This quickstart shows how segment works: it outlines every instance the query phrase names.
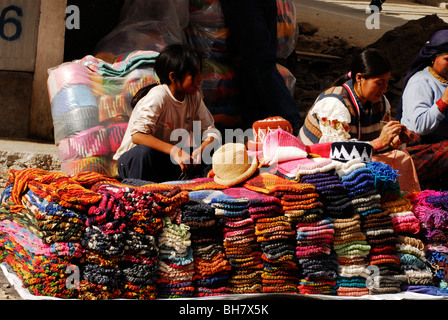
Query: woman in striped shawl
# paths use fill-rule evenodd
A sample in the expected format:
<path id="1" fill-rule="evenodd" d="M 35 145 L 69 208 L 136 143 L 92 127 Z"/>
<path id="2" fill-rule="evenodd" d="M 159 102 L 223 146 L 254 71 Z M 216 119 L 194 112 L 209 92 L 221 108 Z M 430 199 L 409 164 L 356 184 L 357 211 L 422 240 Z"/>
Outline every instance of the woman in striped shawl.
<path id="1" fill-rule="evenodd" d="M 403 151 L 405 145 L 414 139 L 415 134 L 397 121 L 391 121 L 391 106 L 385 95 L 392 69 L 388 60 L 377 49 L 366 49 L 353 59 L 350 72 L 336 81 L 334 85 L 320 94 L 308 112 L 298 137 L 306 145 L 344 141 L 353 139 L 370 142 L 374 151 L 373 161 L 380 161 L 386 163 L 399 172 L 399 183 L 402 191 L 413 192 L 420 192 L 420 186 L 412 159 L 407 152 Z"/>

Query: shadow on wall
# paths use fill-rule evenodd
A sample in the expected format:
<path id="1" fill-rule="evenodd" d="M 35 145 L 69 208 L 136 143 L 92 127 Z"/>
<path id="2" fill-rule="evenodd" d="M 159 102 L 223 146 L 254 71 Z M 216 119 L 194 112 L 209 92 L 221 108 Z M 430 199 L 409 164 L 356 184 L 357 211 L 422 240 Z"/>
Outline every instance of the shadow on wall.
<path id="1" fill-rule="evenodd" d="M 119 22 L 121 9 L 125 1 L 123 0 L 97 0 L 93 1 L 77 0 L 68 0 L 66 6 L 75 5 L 79 8 L 80 18 L 80 29 L 66 29 L 64 55 L 64 62 L 80 59 L 87 55 L 92 54 L 93 50 L 98 42 L 114 28 Z"/>

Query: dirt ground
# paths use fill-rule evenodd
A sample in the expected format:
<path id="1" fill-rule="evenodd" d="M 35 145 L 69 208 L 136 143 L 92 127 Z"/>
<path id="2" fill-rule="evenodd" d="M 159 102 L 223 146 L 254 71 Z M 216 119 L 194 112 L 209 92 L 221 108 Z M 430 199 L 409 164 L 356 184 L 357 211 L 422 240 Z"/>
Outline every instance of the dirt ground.
<path id="1" fill-rule="evenodd" d="M 315 57 L 309 56 L 304 57 L 292 55 L 286 64 L 296 78 L 295 95 L 301 114 L 305 114 L 319 93 L 328 87 L 338 78 L 348 72 L 348 67 L 353 54 L 367 47 L 377 48 L 387 56 L 393 66 L 393 70 L 388 90 L 386 95 L 391 103 L 393 114 L 401 94 L 402 82 L 410 64 L 420 49 L 433 33 L 441 29 L 448 28 L 448 24 L 436 15 L 429 15 L 417 20 L 403 21 L 403 25 L 386 32 L 380 38 L 373 42 L 360 45 L 360 38 L 352 37 L 346 38 L 342 35 L 335 35 L 333 21 L 322 16 L 313 17 L 313 23 L 304 23 L 298 19 L 300 33 L 298 37 L 296 51 L 312 53 Z M 414 0 L 387 0 L 387 3 L 410 3 Z M 329 55 L 335 57 L 327 57 L 321 55 Z M 362 0 L 353 0 L 353 2 Z"/>

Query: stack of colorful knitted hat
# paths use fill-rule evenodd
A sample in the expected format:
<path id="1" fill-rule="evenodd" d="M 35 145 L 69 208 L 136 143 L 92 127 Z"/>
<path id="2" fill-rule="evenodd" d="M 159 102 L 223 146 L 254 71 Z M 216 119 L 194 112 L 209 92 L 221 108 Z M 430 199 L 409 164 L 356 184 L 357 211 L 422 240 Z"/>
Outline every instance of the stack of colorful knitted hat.
<path id="1" fill-rule="evenodd" d="M 372 225 L 367 223 L 368 219 L 373 219 L 383 212 L 381 205 L 381 196 L 377 191 L 375 187 L 375 177 L 371 171 L 367 166 L 371 163 L 358 157 L 350 160 L 339 166 L 337 173 L 341 179 L 342 183 L 348 192 L 352 203 L 354 216 L 346 221 L 342 220 L 337 222 L 343 225 L 347 222 L 355 227 L 357 231 L 350 235 L 343 235 L 342 238 L 347 237 L 352 239 L 346 242 L 340 243 L 335 243 L 335 250 L 342 256 L 339 260 L 348 266 L 346 267 L 341 267 L 344 271 L 339 280 L 347 287 L 348 279 L 341 279 L 345 276 L 354 277 L 354 288 L 347 289 L 343 287 L 338 290 L 341 295 L 362 295 L 367 294 L 367 287 L 372 294 L 371 286 L 364 280 L 358 277 L 367 277 L 371 271 L 370 267 L 365 266 L 379 263 L 378 258 L 390 251 L 394 253 L 395 237 L 392 237 L 392 243 L 382 243 L 376 244 L 375 235 L 378 233 L 377 237 L 381 237 L 384 232 L 389 232 L 392 230 L 380 231 L 377 225 Z M 345 259 L 345 255 L 353 249 L 355 259 Z M 386 219 L 390 219 L 386 212 L 386 216 L 380 216 Z M 379 224 L 380 230 L 383 225 Z"/>
<path id="2" fill-rule="evenodd" d="M 425 254 L 425 244 L 419 239 L 420 229 L 420 221 L 416 218 L 409 200 L 402 196 L 394 196 L 389 198 L 383 197 L 384 201 L 382 205 L 384 209 L 388 210 L 392 219 L 393 226 L 397 239 L 396 247 L 402 271 L 407 277 L 407 283 L 411 285 L 427 285 L 432 284 L 432 274 L 427 268 Z"/>
<path id="3" fill-rule="evenodd" d="M 219 217 L 223 233 L 223 241 L 226 257 L 230 263 L 232 268 L 228 284 L 229 292 L 234 294 L 249 293 L 257 293 L 261 292 L 261 274 L 263 266 L 261 263 L 261 252 L 256 239 L 254 222 L 249 215 L 249 200 L 246 198 L 223 197 L 222 195 L 211 200 L 211 205 L 215 210 L 215 215 Z"/>
<path id="4" fill-rule="evenodd" d="M 262 292 L 274 292 L 297 293 L 297 287 L 299 278 L 297 262 L 295 258 L 294 249 L 294 232 L 288 220 L 283 214 L 281 201 L 276 197 L 256 192 L 243 187 L 236 187 L 223 190 L 224 194 L 234 197 L 243 197 L 248 199 L 249 210 L 249 214 L 255 225 L 255 232 L 262 254 L 263 273 L 262 274 Z"/>
<path id="5" fill-rule="evenodd" d="M 96 299 L 117 298 L 120 294 L 120 289 L 123 285 L 123 274 L 118 264 L 119 256 L 124 252 L 125 234 L 125 212 L 121 206 L 119 199 L 111 192 L 101 192 L 102 198 L 98 205 L 90 207 L 86 224 L 86 229 L 83 235 L 82 244 L 85 250 L 85 254 L 82 259 L 81 272 L 82 277 L 80 295 L 80 299 Z"/>
<path id="6" fill-rule="evenodd" d="M 396 248 L 397 240 L 396 236 L 394 232 L 392 222 L 389 211 L 386 210 L 379 213 L 371 213 L 363 217 L 362 222 L 362 229 L 366 236 L 371 248 L 369 256 L 369 265 L 379 268 L 377 270 L 371 268 L 375 276 L 381 277 L 380 282 L 375 279 L 372 287 L 369 288 L 371 294 L 386 293 L 396 293 L 401 291 L 400 286 L 406 278 L 401 272 L 400 261 L 398 257 Z"/>
<path id="7" fill-rule="evenodd" d="M 364 234 L 361 230 L 361 219 L 359 214 L 355 214 L 351 217 L 345 218 L 334 219 L 334 230 L 333 247 L 334 251 L 337 255 L 337 260 L 339 264 L 337 283 L 338 287 L 337 291 L 337 295 L 342 296 L 360 296 L 370 294 L 366 286 L 366 279 L 369 273 L 366 269 L 369 263 L 368 258 L 370 247 Z"/>
<path id="8" fill-rule="evenodd" d="M 154 299 L 156 296 L 156 281 L 158 274 L 158 268 L 159 250 L 157 240 L 158 235 L 162 228 L 163 224 L 161 216 L 162 207 L 157 204 L 161 196 L 144 189 L 136 190 L 129 188 L 120 188 L 117 194 L 123 207 L 127 208 L 126 221 L 124 254 L 121 259 L 119 266 L 123 271 L 124 283 L 121 289 L 121 295 L 123 298 L 138 299 Z"/>
<path id="9" fill-rule="evenodd" d="M 322 172 L 311 174 L 302 175 L 300 178 L 300 182 L 314 185 L 316 192 L 319 196 L 319 200 L 323 203 L 325 210 L 327 216 L 334 218 L 341 218 L 353 215 L 353 207 L 350 200 L 351 198 L 348 193 L 339 176 L 335 174 L 335 170 L 333 169 L 326 172 Z"/>
<path id="10" fill-rule="evenodd" d="M 103 291 L 110 291 L 110 297 L 116 296 L 134 299 L 154 299 L 156 295 L 156 279 L 158 275 L 158 251 L 157 236 L 163 226 L 161 216 L 164 209 L 156 203 L 164 196 L 158 193 L 157 200 L 154 193 L 143 189 L 136 189 L 129 187 L 103 184 L 95 189 L 103 196 L 98 206 L 92 206 L 89 210 L 89 216 L 86 222 L 87 226 L 82 245 L 86 248 L 86 256 L 83 260 L 84 264 L 83 276 L 86 283 L 84 287 L 83 297 L 89 299 L 97 295 L 97 285 L 104 285 Z M 103 284 L 109 279 L 108 285 Z"/>
<path id="11" fill-rule="evenodd" d="M 160 253 L 158 265 L 159 269 L 159 276 L 157 280 L 157 296 L 163 298 L 167 298 L 190 297 L 194 295 L 195 290 L 193 282 L 194 270 L 194 266 L 193 251 L 191 247 L 191 243 L 189 227 L 183 224 L 173 224 L 169 218 L 164 218 L 164 225 L 162 231 L 159 235 L 158 242 Z"/>
<path id="12" fill-rule="evenodd" d="M 42 240 L 45 243 L 57 243 L 62 242 L 79 244 L 81 236 L 85 229 L 84 218 L 83 214 L 81 212 L 65 208 L 54 202 L 49 202 L 38 196 L 29 189 L 28 192 L 22 197 L 22 201 L 25 206 L 32 214 L 31 220 L 36 228 L 41 230 Z"/>
<path id="13" fill-rule="evenodd" d="M 394 170 L 387 164 L 380 162 L 372 162 L 366 165 L 375 177 L 375 188 L 381 195 L 383 209 L 388 211 L 391 218 L 393 229 L 397 238 L 396 247 L 397 251 L 397 255 L 400 261 L 401 272 L 406 275 L 407 280 L 404 282 L 411 285 L 425 285 L 432 284 L 432 279 L 430 271 L 425 266 L 425 258 L 424 245 L 419 238 L 420 230 L 420 222 L 415 215 L 410 201 L 401 194 L 400 187 L 398 180 L 398 171 Z"/>
<path id="14" fill-rule="evenodd" d="M 258 218 L 256 222 L 256 235 L 262 251 L 263 274 L 262 275 L 263 292 L 274 292 L 297 293 L 298 277 L 298 268 L 294 253 L 294 248 L 293 244 L 294 236 L 294 232 L 288 219 L 284 215 L 279 215 L 275 217 Z"/>
<path id="15" fill-rule="evenodd" d="M 158 295 L 165 297 L 175 297 L 192 296 L 194 292 L 192 281 L 194 270 L 192 251 L 190 247 L 188 227 L 180 223 L 181 206 L 189 201 L 188 192 L 182 191 L 177 187 L 167 190 L 168 191 L 142 188 L 125 190 L 120 198 L 127 211 L 127 227 L 125 253 L 126 253 L 128 269 L 123 269 L 124 272 L 128 271 L 130 277 L 125 278 L 126 282 L 122 291 L 126 289 L 127 297 L 151 299 Z M 132 279 L 139 280 L 147 280 L 143 282 L 131 281 Z M 180 248 L 175 244 L 178 240 Z M 133 273 L 140 273 L 140 277 Z"/>
<path id="16" fill-rule="evenodd" d="M 360 214 L 362 217 L 372 213 L 381 212 L 381 196 L 377 191 L 375 187 L 375 178 L 371 171 L 366 164 L 357 159 L 349 161 L 340 167 L 337 172 L 350 197 L 354 212 Z"/>
<path id="17" fill-rule="evenodd" d="M 250 179 L 244 184 L 244 187 L 250 190 L 275 197 L 279 198 L 282 208 L 283 214 L 287 217 L 294 228 L 294 222 L 298 221 L 313 220 L 319 217 L 323 214 L 323 205 L 319 200 L 319 196 L 315 191 L 315 186 L 307 183 L 300 183 L 269 173 L 262 173 Z"/>
<path id="18" fill-rule="evenodd" d="M 190 201 L 182 206 L 182 216 L 181 221 L 190 228 L 191 237 L 194 261 L 195 273 L 193 278 L 196 290 L 194 295 L 200 297 L 207 296 L 224 295 L 228 293 L 227 283 L 231 266 L 225 256 L 221 228 L 215 216 L 214 209 L 200 200 L 196 200 L 190 199 Z"/>
<path id="19" fill-rule="evenodd" d="M 406 198 L 410 200 L 416 216 L 421 222 L 422 233 L 426 251 L 426 259 L 432 273 L 434 286 L 445 288 L 448 286 L 448 239 L 447 234 L 448 218 L 448 209 L 446 205 L 446 200 L 448 196 L 448 191 L 443 191 L 424 190 L 417 193 L 406 194 Z"/>
<path id="20" fill-rule="evenodd" d="M 300 183 L 275 175 L 268 173 L 263 173 L 245 182 L 244 187 L 252 190 L 279 198 L 285 217 L 291 226 L 292 230 L 297 230 L 297 223 L 314 223 L 324 218 L 324 214 L 323 205 L 320 201 L 314 185 L 309 183 Z M 300 293 L 318 294 L 316 293 L 331 294 L 335 283 L 333 279 L 324 278 L 301 279 L 298 288 Z M 307 261 L 307 255 L 299 257 L 301 250 L 301 246 L 296 244 L 296 258 L 304 258 L 298 266 L 307 265 L 311 269 L 318 269 L 317 265 L 328 258 L 323 254 L 319 259 L 309 258 L 313 261 Z M 330 269 L 334 264 L 330 263 Z M 332 260 L 333 256 L 329 259 Z"/>
<path id="21" fill-rule="evenodd" d="M 400 264 L 396 249 L 396 243 L 397 241 L 389 211 L 381 209 L 381 196 L 378 192 L 375 185 L 375 177 L 371 169 L 365 165 L 364 167 L 360 167 L 341 177 L 343 184 L 347 187 L 349 194 L 357 198 L 352 200 L 360 210 L 356 211 L 361 215 L 361 226 L 364 233 L 371 248 L 369 255 L 369 269 L 374 276 L 373 283 L 368 282 L 369 294 L 390 293 L 395 293 L 400 291 L 401 282 L 404 280 L 401 275 Z"/>
<path id="22" fill-rule="evenodd" d="M 296 237 L 297 241 L 296 254 L 304 279 L 300 279 L 299 292 L 302 294 L 335 294 L 335 280 L 337 276 L 338 264 L 335 256 L 332 251 L 332 245 L 334 233 L 333 218 L 326 217 L 310 222 L 298 222 L 296 225 Z"/>

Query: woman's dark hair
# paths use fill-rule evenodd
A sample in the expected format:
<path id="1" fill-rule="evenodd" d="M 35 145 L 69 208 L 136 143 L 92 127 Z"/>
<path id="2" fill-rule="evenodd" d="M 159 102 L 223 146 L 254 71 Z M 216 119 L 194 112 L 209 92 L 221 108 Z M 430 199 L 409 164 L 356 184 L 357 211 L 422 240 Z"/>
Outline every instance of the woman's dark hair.
<path id="1" fill-rule="evenodd" d="M 189 71 L 194 79 L 199 73 L 198 66 L 201 68 L 201 57 L 191 46 L 182 44 L 173 44 L 165 47 L 156 59 L 154 69 L 159 79 L 161 84 L 172 84 L 169 75 L 173 71 L 176 80 L 182 81 Z"/>
<path id="2" fill-rule="evenodd" d="M 350 70 L 351 72 L 351 77 L 354 79 L 358 73 L 362 74 L 363 78 L 367 79 L 380 76 L 385 74 L 391 71 L 392 67 L 389 61 L 379 50 L 373 48 L 369 48 L 359 53 L 361 54 L 356 55 L 352 61 Z M 334 85 L 341 85 L 349 79 L 348 75 L 344 75 L 335 81 Z"/>

